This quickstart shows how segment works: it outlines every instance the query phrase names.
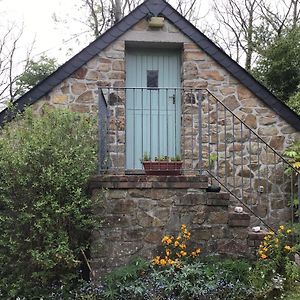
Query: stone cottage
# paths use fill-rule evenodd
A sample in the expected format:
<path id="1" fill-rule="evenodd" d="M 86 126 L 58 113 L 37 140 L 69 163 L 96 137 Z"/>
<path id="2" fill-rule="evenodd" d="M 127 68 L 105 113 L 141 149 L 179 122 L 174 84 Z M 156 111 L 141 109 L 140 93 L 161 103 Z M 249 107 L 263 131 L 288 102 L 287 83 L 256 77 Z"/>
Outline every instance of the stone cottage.
<path id="1" fill-rule="evenodd" d="M 228 253 L 239 255 L 248 255 L 257 244 L 262 235 L 248 232 L 249 223 L 265 226 L 274 226 L 293 218 L 293 208 L 289 207 L 289 202 L 296 194 L 296 178 L 284 172 L 288 164 L 282 156 L 283 150 L 295 140 L 300 138 L 300 118 L 167 3 L 163 0 L 147 0 L 44 80 L 21 97 L 15 104 L 19 111 L 31 104 L 39 114 L 47 106 L 66 108 L 78 112 L 96 114 L 99 118 L 99 174 L 91 179 L 90 186 L 93 196 L 106 187 L 106 197 L 99 212 L 105 216 L 101 231 L 95 232 L 92 252 L 94 268 L 100 272 L 125 263 L 134 255 L 152 257 L 165 231 L 173 232 L 184 222 L 192 231 L 193 242 L 201 245 L 205 252 Z M 181 175 L 145 176 L 141 160 L 146 152 L 148 157 L 179 157 L 183 163 Z M 213 192 L 207 187 L 218 184 L 223 190 L 219 193 Z M 8 115 L 8 109 L 0 112 L 0 124 Z M 234 212 L 236 205 L 244 207 L 244 212 Z"/>

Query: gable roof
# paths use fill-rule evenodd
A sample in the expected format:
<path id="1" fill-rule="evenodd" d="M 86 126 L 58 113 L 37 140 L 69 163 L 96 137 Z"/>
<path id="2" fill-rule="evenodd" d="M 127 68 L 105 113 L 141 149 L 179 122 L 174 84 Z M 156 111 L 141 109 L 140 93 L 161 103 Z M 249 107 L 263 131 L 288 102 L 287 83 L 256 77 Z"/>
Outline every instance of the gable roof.
<path id="1" fill-rule="evenodd" d="M 164 0 L 147 0 L 134 10 L 81 51 L 60 67 L 53 73 L 22 96 L 15 102 L 15 111 L 19 111 L 32 104 L 49 92 L 78 69 L 116 40 L 138 22 L 150 15 L 158 16 L 162 16 L 172 23 L 194 42 L 204 51 L 217 62 L 255 95 L 280 116 L 296 129 L 300 131 L 300 117 L 277 98 L 265 87 L 209 39 L 181 15 L 170 5 Z M 6 119 L 10 119 L 13 117 L 7 108 L 0 113 L 0 126 Z"/>

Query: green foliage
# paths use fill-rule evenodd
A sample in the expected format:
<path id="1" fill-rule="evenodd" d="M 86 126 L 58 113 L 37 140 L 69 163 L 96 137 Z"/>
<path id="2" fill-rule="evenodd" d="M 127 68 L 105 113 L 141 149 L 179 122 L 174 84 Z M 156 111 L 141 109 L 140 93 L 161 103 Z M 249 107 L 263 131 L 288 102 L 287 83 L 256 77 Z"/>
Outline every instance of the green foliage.
<path id="1" fill-rule="evenodd" d="M 257 66 L 253 71 L 254 76 L 260 80 L 276 95 L 283 101 L 287 101 L 289 97 L 295 93 L 300 82 L 300 62 L 299 58 L 300 54 L 300 28 L 295 28 L 278 37 L 262 54 L 257 64 Z"/>
<path id="2" fill-rule="evenodd" d="M 290 146 L 284 151 L 284 155 L 288 158 L 289 161 L 296 170 L 300 171 L 300 141 L 294 141 L 291 146 Z"/>
<path id="3" fill-rule="evenodd" d="M 23 116 L 18 116 L 15 121 L 5 125 L 0 135 L 0 229 L 0 295 L 4 298 L 27 297 L 32 300 L 36 296 L 41 296 L 53 285 L 58 287 L 71 285 L 78 276 L 77 272 L 82 264 L 81 249 L 88 250 L 90 232 L 98 222 L 91 213 L 92 200 L 87 197 L 85 193 L 89 176 L 96 170 L 96 128 L 94 119 L 86 115 L 77 114 L 62 110 L 48 111 L 41 117 L 35 117 L 29 109 Z"/>
<path id="4" fill-rule="evenodd" d="M 48 76 L 57 69 L 57 63 L 55 59 L 44 56 L 46 55 L 40 57 L 38 61 L 30 60 L 26 69 L 18 78 L 16 82 L 17 91 L 20 96 L 33 87 Z"/>
<path id="5" fill-rule="evenodd" d="M 173 267 L 154 267 L 145 262 L 134 263 L 113 273 L 108 278 L 104 283 L 102 295 L 98 299 L 153 299 L 207 299 L 246 299 L 250 295 L 251 291 L 247 286 L 248 282 L 247 278 L 250 267 L 250 264 L 242 260 L 219 260 L 215 257 L 207 260 L 201 260 L 197 259 L 189 262 L 187 260 L 180 269 Z"/>
<path id="6" fill-rule="evenodd" d="M 299 91 L 297 92 L 289 98 L 286 104 L 299 115 L 300 115 L 300 93 Z"/>

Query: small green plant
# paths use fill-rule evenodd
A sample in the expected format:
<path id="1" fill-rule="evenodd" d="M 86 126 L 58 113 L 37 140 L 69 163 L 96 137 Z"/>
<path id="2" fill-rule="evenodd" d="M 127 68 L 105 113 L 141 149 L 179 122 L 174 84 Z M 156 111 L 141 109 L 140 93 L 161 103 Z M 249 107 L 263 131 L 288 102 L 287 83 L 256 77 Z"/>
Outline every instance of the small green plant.
<path id="1" fill-rule="evenodd" d="M 215 162 L 217 161 L 218 157 L 219 156 L 215 153 L 210 153 L 209 158 L 209 165 L 213 167 Z"/>
<path id="2" fill-rule="evenodd" d="M 167 156 L 161 155 L 159 155 L 155 157 L 155 161 L 169 161 L 169 157 Z"/>
<path id="3" fill-rule="evenodd" d="M 177 154 L 169 159 L 172 161 L 181 161 L 181 156 L 178 154 Z"/>
<path id="4" fill-rule="evenodd" d="M 151 158 L 150 153 L 146 152 L 144 152 L 143 159 L 142 157 L 141 162 L 144 161 L 151 161 Z"/>

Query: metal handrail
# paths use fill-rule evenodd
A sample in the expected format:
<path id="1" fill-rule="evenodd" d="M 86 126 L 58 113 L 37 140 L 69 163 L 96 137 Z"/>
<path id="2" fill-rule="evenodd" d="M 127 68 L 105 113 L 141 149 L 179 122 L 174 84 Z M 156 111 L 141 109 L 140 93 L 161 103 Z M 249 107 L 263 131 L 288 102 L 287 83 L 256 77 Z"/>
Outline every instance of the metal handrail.
<path id="1" fill-rule="evenodd" d="M 270 167 L 276 174 L 277 168 L 280 172 L 280 166 L 282 163 L 283 170 L 287 167 L 299 175 L 299 172 L 291 165 L 289 161 L 274 149 L 237 115 L 232 111 L 223 103 L 208 89 L 198 88 L 199 89 L 180 87 L 160 87 L 156 88 L 138 87 L 103 87 L 99 86 L 99 105 L 102 116 L 99 112 L 99 118 L 107 119 L 105 124 L 109 124 L 108 109 L 105 96 L 113 92 L 117 93 L 117 98 L 122 95 L 126 97 L 122 92 L 130 90 L 135 91 L 142 91 L 143 98 L 143 91 L 149 91 L 151 104 L 151 93 L 158 91 L 173 91 L 180 92 L 182 98 L 181 105 L 186 105 L 186 107 L 194 107 L 198 104 L 197 115 L 191 109 L 189 113 L 182 111 L 181 138 L 184 143 L 180 145 L 183 150 L 183 158 L 185 167 L 185 171 L 192 169 L 199 172 L 206 171 L 209 176 L 216 181 L 237 200 L 241 203 L 268 228 L 273 228 L 266 221 L 253 211 L 251 207 L 244 202 L 244 195 L 251 196 L 256 190 L 252 186 L 252 177 L 244 178 L 244 159 L 248 154 L 250 162 L 245 165 L 250 172 L 254 177 L 253 181 L 258 179 L 258 186 L 263 178 L 260 173 L 265 170 L 269 175 Z M 126 145 L 126 136 L 122 142 L 119 142 L 120 132 L 118 121 L 118 112 L 120 107 L 125 109 L 125 98 L 123 103 L 117 103 L 115 109 L 116 113 L 114 123 L 114 130 L 107 128 L 107 133 L 111 134 L 115 131 L 114 148 L 118 150 Z M 208 167 L 205 169 L 204 162 L 203 150 L 206 143 L 208 147 L 208 154 L 210 154 L 215 147 L 218 153 L 217 158 L 217 174 L 213 174 L 209 157 L 208 160 Z M 241 178 L 241 186 L 236 187 L 236 181 L 235 174 L 238 168 L 235 164 L 236 155 L 241 157 L 241 171 L 242 176 L 238 174 Z M 122 172 L 126 169 L 125 162 L 114 162 L 110 165 L 105 166 Z M 222 132 L 219 123 L 220 119 L 226 122 L 223 130 L 224 140 L 223 145 L 225 149 L 221 150 L 222 140 L 219 144 L 219 136 Z M 231 175 L 227 173 L 227 154 L 230 154 L 230 149 L 227 149 L 228 145 L 232 145 L 232 159 L 230 155 L 228 160 L 232 165 Z M 229 120 L 229 130 L 232 129 L 232 141 L 227 142 L 226 132 L 227 116 Z M 191 132 L 186 136 L 187 127 L 183 120 L 184 117 L 188 117 L 192 123 Z M 219 164 L 221 165 L 225 160 L 225 183 L 220 176 Z M 211 130 L 216 130 L 216 143 L 211 142 Z M 266 156 L 261 159 L 266 159 L 263 170 L 260 170 L 261 153 Z M 107 137 L 103 137 L 103 126 L 99 123 L 99 131 L 102 131 L 102 137 L 99 136 L 100 142 Z M 242 146 L 239 153 L 234 149 L 237 142 Z M 208 141 L 203 141 L 203 134 L 207 128 Z M 244 152 L 244 146 L 248 141 L 250 149 L 249 152 Z M 183 96 L 189 96 L 196 97 L 189 103 Z M 252 148 L 256 143 L 257 149 L 257 154 L 252 154 Z M 203 121 L 205 116 L 207 116 L 207 127 L 203 127 Z M 229 178 L 233 178 L 233 189 L 230 189 Z M 191 149 L 186 149 L 186 143 L 190 139 Z M 116 156 L 118 160 L 125 154 L 117 152 Z M 251 163 L 255 163 L 256 159 L 257 169 L 250 168 Z M 197 154 L 198 163 L 195 168 L 193 164 L 196 159 L 195 154 Z M 268 184 L 274 185 L 273 178 L 272 181 L 267 181 L 267 189 L 269 189 Z M 226 156 L 223 160 L 218 155 L 223 152 Z M 245 188 L 246 184 L 250 179 L 250 189 Z M 215 112 L 215 121 L 212 120 L 211 112 Z M 243 131 L 250 136 L 244 140 Z M 273 162 L 269 162 L 269 156 L 273 156 Z M 241 134 L 239 143 L 237 132 Z M 98 171 L 103 171 L 103 163 Z M 224 116 L 220 118 L 219 115 L 224 111 Z M 186 150 L 190 151 L 189 156 L 186 156 Z M 194 123 L 195 119 L 198 121 L 194 129 Z M 203 106 L 207 105 L 208 109 L 205 111 Z M 262 198 L 261 194 L 257 194 L 257 198 Z M 211 102 L 213 102 L 214 106 L 211 111 Z M 293 185 L 293 179 L 291 176 L 291 186 Z M 294 194 L 292 186 L 290 194 Z M 106 150 L 109 152 L 109 143 Z M 297 177 L 300 185 L 300 176 Z M 194 138 L 196 130 L 197 138 Z M 300 189 L 298 189 L 299 196 L 300 198 Z M 278 180 L 275 178 L 275 185 Z M 281 164 L 277 167 L 276 168 L 276 164 Z M 102 160 L 104 156 L 102 151 Z M 196 150 L 198 146 L 198 154 Z"/>

